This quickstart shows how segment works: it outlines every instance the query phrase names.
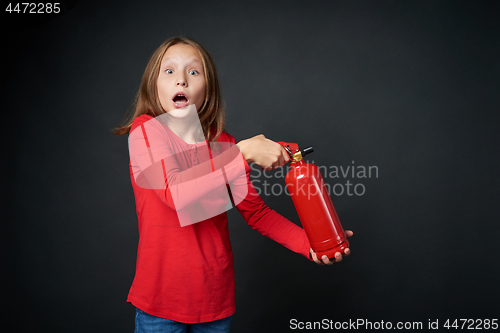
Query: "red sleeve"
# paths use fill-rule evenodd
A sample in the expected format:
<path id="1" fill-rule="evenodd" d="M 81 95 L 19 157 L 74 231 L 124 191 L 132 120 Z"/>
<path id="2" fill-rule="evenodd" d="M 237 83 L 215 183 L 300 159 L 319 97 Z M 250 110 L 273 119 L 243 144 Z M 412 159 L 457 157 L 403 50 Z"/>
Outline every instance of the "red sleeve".
<path id="1" fill-rule="evenodd" d="M 263 235 L 279 243 L 292 251 L 300 254 L 312 261 L 310 254 L 310 243 L 304 230 L 286 218 L 267 206 L 257 192 L 250 180 L 249 173 L 251 169 L 245 160 L 245 167 L 247 172 L 246 176 L 246 180 L 248 188 L 248 193 L 244 199 L 236 207 L 249 226 Z M 234 137 L 230 136 L 230 139 L 235 143 Z"/>

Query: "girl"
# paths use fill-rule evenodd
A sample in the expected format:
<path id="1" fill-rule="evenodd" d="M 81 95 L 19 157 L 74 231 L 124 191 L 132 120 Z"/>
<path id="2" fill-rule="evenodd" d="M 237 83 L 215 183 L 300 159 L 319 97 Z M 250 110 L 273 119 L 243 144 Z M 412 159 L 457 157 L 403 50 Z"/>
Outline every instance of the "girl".
<path id="1" fill-rule="evenodd" d="M 204 207 L 211 208 L 213 202 L 219 202 L 215 193 L 227 189 L 233 204 L 252 228 L 318 264 L 331 264 L 342 260 L 342 256 L 350 253 L 349 248 L 343 254 L 337 253 L 333 262 L 324 255 L 320 262 L 310 247 L 306 234 L 302 229 L 266 206 L 256 192 L 248 176 L 249 164 L 253 162 L 266 169 L 281 167 L 288 161 L 288 156 L 281 146 L 261 135 L 236 143 L 233 137 L 224 132 L 225 121 L 221 96 L 215 65 L 209 53 L 192 38 L 171 38 L 163 43 L 153 54 L 145 70 L 135 102 L 135 112 L 125 124 L 114 130 L 117 135 L 129 134 L 130 171 L 139 223 L 139 242 L 135 276 L 127 300 L 136 307 L 136 332 L 229 332 L 230 320 L 235 311 L 235 294 L 233 256 L 229 239 L 226 212 L 212 214 L 201 222 L 182 223 L 179 206 L 190 207 L 203 204 L 200 193 L 209 195 L 213 201 Z M 236 202 L 228 182 L 242 180 L 230 164 L 239 162 L 244 166 L 243 181 L 246 195 Z M 210 149 L 215 143 L 228 145 L 228 149 Z M 215 175 L 224 175 L 224 182 L 213 181 Z M 202 153 L 204 146 L 208 148 L 205 158 Z M 195 181 L 209 176 L 210 181 Z"/>

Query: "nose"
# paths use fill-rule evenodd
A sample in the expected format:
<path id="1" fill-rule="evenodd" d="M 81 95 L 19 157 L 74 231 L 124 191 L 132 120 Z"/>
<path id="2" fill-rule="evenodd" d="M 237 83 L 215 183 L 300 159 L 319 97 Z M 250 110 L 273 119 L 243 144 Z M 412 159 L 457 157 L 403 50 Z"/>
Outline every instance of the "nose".
<path id="1" fill-rule="evenodd" d="M 187 86 L 187 81 L 184 76 L 185 75 L 179 75 L 177 78 L 176 82 L 176 86 L 188 87 Z"/>

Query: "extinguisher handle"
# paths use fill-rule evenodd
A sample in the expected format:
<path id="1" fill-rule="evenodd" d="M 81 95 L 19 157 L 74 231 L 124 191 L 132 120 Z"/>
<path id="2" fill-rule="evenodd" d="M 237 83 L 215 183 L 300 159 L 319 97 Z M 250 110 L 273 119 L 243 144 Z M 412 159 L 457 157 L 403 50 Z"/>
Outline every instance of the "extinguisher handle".
<path id="1" fill-rule="evenodd" d="M 285 149 L 291 159 L 292 159 L 294 154 L 298 152 L 299 152 L 299 148 L 298 144 L 294 143 L 280 141 L 276 143 L 279 143 Z M 301 150 L 301 155 L 304 156 L 313 152 L 314 151 L 313 147 L 310 146 L 305 148 Z"/>

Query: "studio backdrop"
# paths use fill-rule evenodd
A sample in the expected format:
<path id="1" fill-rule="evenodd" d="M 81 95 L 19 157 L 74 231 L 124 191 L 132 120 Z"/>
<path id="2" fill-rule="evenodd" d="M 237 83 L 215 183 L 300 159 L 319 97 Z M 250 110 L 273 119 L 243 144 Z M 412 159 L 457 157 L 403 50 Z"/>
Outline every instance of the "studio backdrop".
<path id="1" fill-rule="evenodd" d="M 238 141 L 262 134 L 274 141 L 285 141 L 315 148 L 305 159 L 319 166 L 343 227 L 355 233 L 350 239 L 351 254 L 332 266 L 320 266 L 253 231 L 235 209 L 228 211 L 230 236 L 234 255 L 237 309 L 231 323 L 231 332 L 285 332 L 297 330 L 354 330 L 353 322 L 359 331 L 399 329 L 462 331 L 472 327 L 493 330 L 498 319 L 499 277 L 499 150 L 499 4 L 486 1 L 311 1 L 61 1 L 58 13 L 35 13 L 16 3 L 2 3 L 2 194 L 3 316 L 18 327 L 12 332 L 133 332 L 135 308 L 125 300 L 134 277 L 138 242 L 138 223 L 130 177 L 127 135 L 115 136 L 110 131 L 121 123 L 132 104 L 151 53 L 165 40 L 173 36 L 193 37 L 210 52 L 217 66 L 227 117 L 226 131 Z M 291 197 L 285 192 L 285 175 L 289 166 L 268 172 L 252 164 L 251 181 L 269 207 L 301 226 Z"/>

